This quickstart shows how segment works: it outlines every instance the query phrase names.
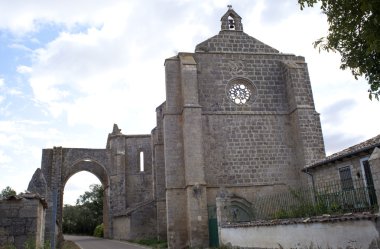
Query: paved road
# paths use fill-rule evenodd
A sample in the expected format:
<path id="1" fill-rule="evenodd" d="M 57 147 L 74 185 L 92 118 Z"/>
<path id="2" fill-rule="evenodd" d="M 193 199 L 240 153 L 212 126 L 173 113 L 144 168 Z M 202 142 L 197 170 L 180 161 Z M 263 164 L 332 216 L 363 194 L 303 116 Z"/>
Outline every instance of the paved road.
<path id="1" fill-rule="evenodd" d="M 146 249 L 150 247 L 146 247 L 138 245 L 123 241 L 111 240 L 103 239 L 87 236 L 82 236 L 64 235 L 65 240 L 69 240 L 74 242 L 78 245 L 83 249 Z"/>

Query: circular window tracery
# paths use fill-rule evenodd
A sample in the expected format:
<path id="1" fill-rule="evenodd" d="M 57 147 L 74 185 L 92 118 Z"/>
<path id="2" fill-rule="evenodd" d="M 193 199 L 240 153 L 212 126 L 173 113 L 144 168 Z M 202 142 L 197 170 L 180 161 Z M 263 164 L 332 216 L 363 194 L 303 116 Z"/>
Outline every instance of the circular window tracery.
<path id="1" fill-rule="evenodd" d="M 249 80 L 238 78 L 240 79 L 235 79 L 230 82 L 227 87 L 227 96 L 229 100 L 238 105 L 243 105 L 254 98 L 255 90 L 253 84 L 248 81 Z"/>

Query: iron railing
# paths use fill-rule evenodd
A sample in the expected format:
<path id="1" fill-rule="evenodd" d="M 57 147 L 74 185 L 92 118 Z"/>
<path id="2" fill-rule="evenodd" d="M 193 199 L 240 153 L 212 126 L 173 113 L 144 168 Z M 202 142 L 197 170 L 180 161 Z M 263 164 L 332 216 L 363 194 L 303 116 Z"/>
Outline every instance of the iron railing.
<path id="1" fill-rule="evenodd" d="M 373 186 L 366 186 L 362 179 L 354 180 L 349 186 L 340 182 L 333 182 L 312 186 L 297 188 L 290 188 L 285 192 L 256 198 L 253 202 L 253 219 L 277 219 L 284 218 L 307 217 L 325 214 L 343 214 L 349 212 L 356 212 L 371 211 L 377 208 L 377 200 L 375 190 Z"/>

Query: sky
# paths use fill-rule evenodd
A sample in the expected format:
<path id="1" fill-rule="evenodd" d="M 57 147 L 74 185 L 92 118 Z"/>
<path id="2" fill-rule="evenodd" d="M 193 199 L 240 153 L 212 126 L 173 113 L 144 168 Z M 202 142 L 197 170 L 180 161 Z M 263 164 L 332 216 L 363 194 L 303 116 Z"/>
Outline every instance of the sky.
<path id="1" fill-rule="evenodd" d="M 328 155 L 380 134 L 379 101 L 368 99 L 368 85 L 364 79 L 355 80 L 349 71 L 340 71 L 340 54 L 321 52 L 313 47 L 313 41 L 327 35 L 328 29 L 326 18 L 317 7 L 301 11 L 296 0 L 115 0 L 33 0 L 0 0 L 0 191 L 9 185 L 18 192 L 25 191 L 34 172 L 40 166 L 42 149 L 57 146 L 77 148 L 105 148 L 108 134 L 112 131 L 113 124 L 117 123 L 123 134 L 149 134 L 155 126 L 155 108 L 165 100 L 164 60 L 181 52 L 193 52 L 197 44 L 220 32 L 220 19 L 227 10 L 227 5 L 231 4 L 236 12 L 242 17 L 244 32 L 282 52 L 305 56 L 308 65 L 316 109 L 320 114 L 326 151 Z M 79 173 L 70 178 L 65 188 L 64 202 L 72 204 L 92 183 L 101 183 L 91 173 Z"/>

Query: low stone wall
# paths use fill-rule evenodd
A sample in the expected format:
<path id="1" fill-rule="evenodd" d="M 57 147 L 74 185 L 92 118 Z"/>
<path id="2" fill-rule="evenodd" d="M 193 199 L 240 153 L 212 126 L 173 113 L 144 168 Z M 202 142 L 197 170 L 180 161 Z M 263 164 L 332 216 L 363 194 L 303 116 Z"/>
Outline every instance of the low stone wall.
<path id="1" fill-rule="evenodd" d="M 378 216 L 370 214 L 354 214 L 350 215 L 329 217 L 318 217 L 303 219 L 279 220 L 273 221 L 239 224 L 226 224 L 220 227 L 220 243 L 226 245 L 233 247 L 246 248 L 281 248 L 285 249 L 306 248 L 304 249 L 351 248 L 372 249 L 380 247 L 379 233 L 380 225 Z"/>
<path id="2" fill-rule="evenodd" d="M 128 208 L 126 213 L 121 215 L 115 216 L 113 218 L 113 239 L 126 240 L 135 240 L 155 238 L 157 237 L 157 229 L 156 210 L 155 201 L 149 201 L 143 202 L 133 207 Z"/>
<path id="3" fill-rule="evenodd" d="M 6 244 L 14 245 L 18 248 L 23 248 L 26 241 L 30 241 L 35 244 L 38 249 L 44 243 L 45 219 L 45 209 L 48 207 L 45 201 L 37 195 L 31 194 L 22 194 L 24 195 L 12 196 L 7 199 L 0 201 L 0 248 Z"/>

